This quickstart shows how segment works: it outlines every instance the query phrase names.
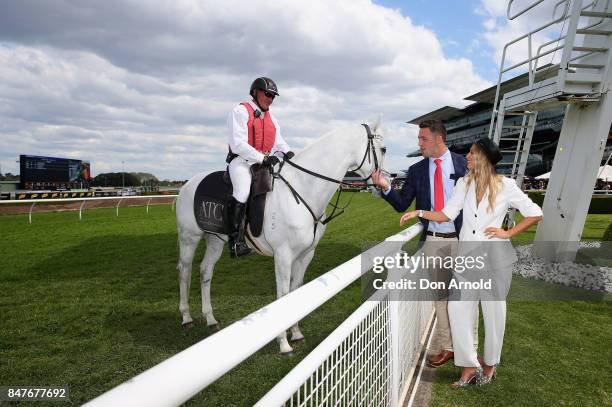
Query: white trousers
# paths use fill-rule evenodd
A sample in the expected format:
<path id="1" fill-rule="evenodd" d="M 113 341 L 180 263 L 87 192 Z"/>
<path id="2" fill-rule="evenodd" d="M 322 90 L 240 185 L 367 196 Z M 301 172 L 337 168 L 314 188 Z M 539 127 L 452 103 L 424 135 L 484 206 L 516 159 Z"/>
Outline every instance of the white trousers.
<path id="1" fill-rule="evenodd" d="M 454 350 L 454 362 L 456 366 L 469 367 L 480 367 L 474 347 L 474 325 L 478 310 L 478 304 L 480 303 L 482 310 L 485 331 L 484 350 L 484 361 L 488 366 L 497 365 L 500 360 L 505 330 L 506 314 L 506 300 L 466 301 L 448 301 L 448 312 Z M 512 265 L 507 269 L 500 273 L 512 273 Z"/>
<path id="2" fill-rule="evenodd" d="M 239 202 L 246 203 L 250 192 L 251 180 L 250 166 L 253 164 L 238 156 L 239 157 L 234 158 L 229 165 L 229 173 L 233 188 L 233 197 Z"/>
<path id="3" fill-rule="evenodd" d="M 436 328 L 439 339 L 440 348 L 438 352 L 445 350 L 450 352 L 454 349 L 449 320 L 449 315 L 447 310 L 449 303 L 447 298 L 434 301 L 435 310 L 437 321 Z M 458 242 L 457 238 L 444 238 L 427 235 L 423 250 L 424 255 L 428 257 L 455 257 L 457 253 L 457 248 Z M 447 286 L 451 279 L 452 273 L 452 268 L 441 268 L 433 267 L 428 270 L 430 274 L 430 280 L 438 282 L 444 282 Z M 474 349 L 478 349 L 478 309 L 474 309 L 473 336 L 473 341 L 472 345 Z"/>

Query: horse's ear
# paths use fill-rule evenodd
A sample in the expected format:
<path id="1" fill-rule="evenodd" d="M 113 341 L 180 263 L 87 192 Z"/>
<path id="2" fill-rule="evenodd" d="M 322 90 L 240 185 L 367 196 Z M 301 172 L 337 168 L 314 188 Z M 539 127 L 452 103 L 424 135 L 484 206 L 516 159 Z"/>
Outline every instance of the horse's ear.
<path id="1" fill-rule="evenodd" d="M 384 133 L 382 123 L 382 114 L 379 114 L 375 121 L 374 122 L 371 127 L 373 133 L 382 138 L 384 137 Z"/>

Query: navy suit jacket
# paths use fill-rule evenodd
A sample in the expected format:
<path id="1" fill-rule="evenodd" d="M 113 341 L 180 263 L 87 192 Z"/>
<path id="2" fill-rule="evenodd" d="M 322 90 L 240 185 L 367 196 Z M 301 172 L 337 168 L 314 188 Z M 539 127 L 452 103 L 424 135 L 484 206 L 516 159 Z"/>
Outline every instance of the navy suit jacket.
<path id="1" fill-rule="evenodd" d="M 391 204 L 398 212 L 402 212 L 406 211 L 416 197 L 416 210 L 420 209 L 430 211 L 431 207 L 429 169 L 429 159 L 425 158 L 409 168 L 406 179 L 402 189 L 399 193 L 392 188 L 387 195 L 382 194 L 383 198 Z M 455 175 L 457 179 L 464 176 L 467 170 L 467 162 L 465 158 L 458 154 L 451 152 Z M 419 217 L 424 229 L 419 241 L 425 240 L 429 221 Z M 455 229 L 458 235 L 462 225 L 462 212 L 454 221 Z"/>

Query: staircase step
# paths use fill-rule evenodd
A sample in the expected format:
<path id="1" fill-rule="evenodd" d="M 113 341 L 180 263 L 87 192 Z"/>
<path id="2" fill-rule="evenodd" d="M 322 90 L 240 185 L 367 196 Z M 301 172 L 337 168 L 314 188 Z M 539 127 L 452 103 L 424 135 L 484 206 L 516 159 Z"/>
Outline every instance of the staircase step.
<path id="1" fill-rule="evenodd" d="M 593 52 L 603 52 L 601 53 L 608 51 L 608 48 L 594 47 L 576 46 L 572 49 L 576 51 Z"/>
<path id="2" fill-rule="evenodd" d="M 594 69 L 600 69 L 605 67 L 605 65 L 601 64 L 591 64 L 575 63 L 571 63 L 567 65 L 569 66 L 567 67 L 575 68 Z"/>
<path id="3" fill-rule="evenodd" d="M 580 15 L 582 16 L 593 17 L 612 18 L 612 13 L 607 12 L 591 11 L 581 11 Z"/>
<path id="4" fill-rule="evenodd" d="M 612 31 L 608 30 L 588 29 L 577 29 L 576 32 L 577 34 L 596 35 L 601 35 L 606 36 L 612 34 Z"/>
<path id="5" fill-rule="evenodd" d="M 516 153 L 517 151 L 523 153 L 528 151 L 526 150 L 500 150 L 501 153 Z"/>
<path id="6" fill-rule="evenodd" d="M 602 76 L 599 74 L 577 73 L 573 72 L 568 72 L 566 76 L 566 82 L 583 83 L 600 83 L 602 80 Z"/>
<path id="7" fill-rule="evenodd" d="M 521 141 L 526 139 L 524 138 L 508 138 L 500 137 L 500 141 Z"/>

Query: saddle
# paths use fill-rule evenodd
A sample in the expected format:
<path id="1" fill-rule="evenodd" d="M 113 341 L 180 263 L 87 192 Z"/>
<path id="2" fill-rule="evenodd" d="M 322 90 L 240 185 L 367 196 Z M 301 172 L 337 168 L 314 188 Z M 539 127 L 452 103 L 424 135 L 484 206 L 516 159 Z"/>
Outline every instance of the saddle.
<path id="1" fill-rule="evenodd" d="M 221 234 L 229 234 L 229 216 L 226 209 L 228 200 L 232 195 L 233 189 L 228 171 L 217 171 L 206 176 L 197 187 L 194 198 L 194 214 L 198 225 L 202 231 Z M 250 167 L 252 178 L 249 198 L 247 202 L 246 226 L 253 237 L 259 237 L 262 231 L 264 215 L 267 193 L 273 190 L 273 179 L 269 167 L 259 164 L 255 164 Z"/>

